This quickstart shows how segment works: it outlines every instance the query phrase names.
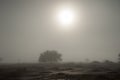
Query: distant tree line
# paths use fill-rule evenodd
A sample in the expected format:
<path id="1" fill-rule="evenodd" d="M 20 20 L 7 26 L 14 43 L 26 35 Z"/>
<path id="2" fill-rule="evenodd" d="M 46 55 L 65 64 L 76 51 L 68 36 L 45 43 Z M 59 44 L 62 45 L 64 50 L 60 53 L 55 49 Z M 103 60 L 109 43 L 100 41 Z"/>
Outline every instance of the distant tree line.
<path id="1" fill-rule="evenodd" d="M 62 61 L 62 57 L 61 59 L 62 55 L 61 54 L 54 50 L 46 50 L 48 51 L 44 51 L 44 52 L 40 54 L 39 61 L 40 62 L 58 62 Z M 108 60 L 103 61 L 106 63 L 112 63 L 112 61 Z M 118 55 L 118 61 L 120 64 L 120 52 Z M 92 61 L 96 63 L 97 62 L 98 63 L 100 61 Z M 89 62 L 89 59 L 86 59 L 87 62 Z"/>

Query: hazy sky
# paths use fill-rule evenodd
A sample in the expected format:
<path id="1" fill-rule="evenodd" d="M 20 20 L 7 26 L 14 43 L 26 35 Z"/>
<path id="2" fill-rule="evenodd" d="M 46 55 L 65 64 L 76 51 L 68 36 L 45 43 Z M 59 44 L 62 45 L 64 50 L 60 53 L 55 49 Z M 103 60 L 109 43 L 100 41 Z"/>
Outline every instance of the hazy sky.
<path id="1" fill-rule="evenodd" d="M 64 55 L 63 56 L 64 61 L 85 61 L 85 59 L 95 60 L 99 60 L 101 61 L 106 59 L 114 61 L 117 61 L 117 56 L 120 51 L 120 0 L 0 0 L 0 57 L 2 57 L 3 58 L 5 62 L 19 62 L 17 61 L 26 62 L 34 62 L 38 61 L 38 56 L 39 58 L 40 53 L 46 50 L 56 50 L 60 53 Z M 56 12 L 60 10 L 58 9 L 63 6 L 72 8 L 75 13 L 76 19 L 73 30 L 68 31 L 60 29 L 61 25 L 58 23 L 56 18 L 55 20 Z"/>

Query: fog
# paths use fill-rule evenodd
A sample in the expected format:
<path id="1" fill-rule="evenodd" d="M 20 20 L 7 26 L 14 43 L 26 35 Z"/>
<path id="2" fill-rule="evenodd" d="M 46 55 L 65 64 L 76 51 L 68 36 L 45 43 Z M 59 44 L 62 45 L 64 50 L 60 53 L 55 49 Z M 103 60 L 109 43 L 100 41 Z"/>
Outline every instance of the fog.
<path id="1" fill-rule="evenodd" d="M 73 62 L 77 62 L 86 61 L 84 60 L 88 59 L 91 61 L 97 60 L 100 61 L 109 60 L 113 61 L 117 61 L 118 53 L 120 53 L 120 1 L 118 0 L 0 0 L 0 57 L 3 58 L 3 62 L 37 62 L 39 57 L 40 53 L 45 51 L 48 50 L 55 50 L 62 54 L 63 60 L 63 61 L 68 62 L 72 61 Z M 74 25 L 74 29 L 70 31 L 61 30 L 59 29 L 60 25 L 56 22 L 57 20 L 55 19 L 56 11 L 59 11 L 59 7 L 63 7 L 61 6 L 71 6 L 76 12 L 76 21 L 77 21 Z"/>

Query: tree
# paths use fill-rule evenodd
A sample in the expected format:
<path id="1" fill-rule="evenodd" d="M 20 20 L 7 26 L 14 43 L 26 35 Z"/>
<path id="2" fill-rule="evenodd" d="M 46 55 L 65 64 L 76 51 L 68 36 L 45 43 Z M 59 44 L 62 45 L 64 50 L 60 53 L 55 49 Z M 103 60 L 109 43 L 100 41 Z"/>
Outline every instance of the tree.
<path id="1" fill-rule="evenodd" d="M 62 55 L 56 51 L 52 50 L 53 51 L 48 50 L 40 54 L 39 61 L 40 62 L 58 62 L 62 60 L 61 57 Z"/>
<path id="2" fill-rule="evenodd" d="M 120 52 L 118 55 L 118 60 L 120 64 Z"/>

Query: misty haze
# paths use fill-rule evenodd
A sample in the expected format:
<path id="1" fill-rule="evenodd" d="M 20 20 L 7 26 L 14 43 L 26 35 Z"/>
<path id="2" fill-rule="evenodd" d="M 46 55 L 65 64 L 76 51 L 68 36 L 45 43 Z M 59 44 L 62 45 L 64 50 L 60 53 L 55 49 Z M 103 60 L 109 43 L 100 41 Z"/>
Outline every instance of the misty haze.
<path id="1" fill-rule="evenodd" d="M 120 71 L 120 0 L 0 0 L 0 80 L 120 80 Z"/>

